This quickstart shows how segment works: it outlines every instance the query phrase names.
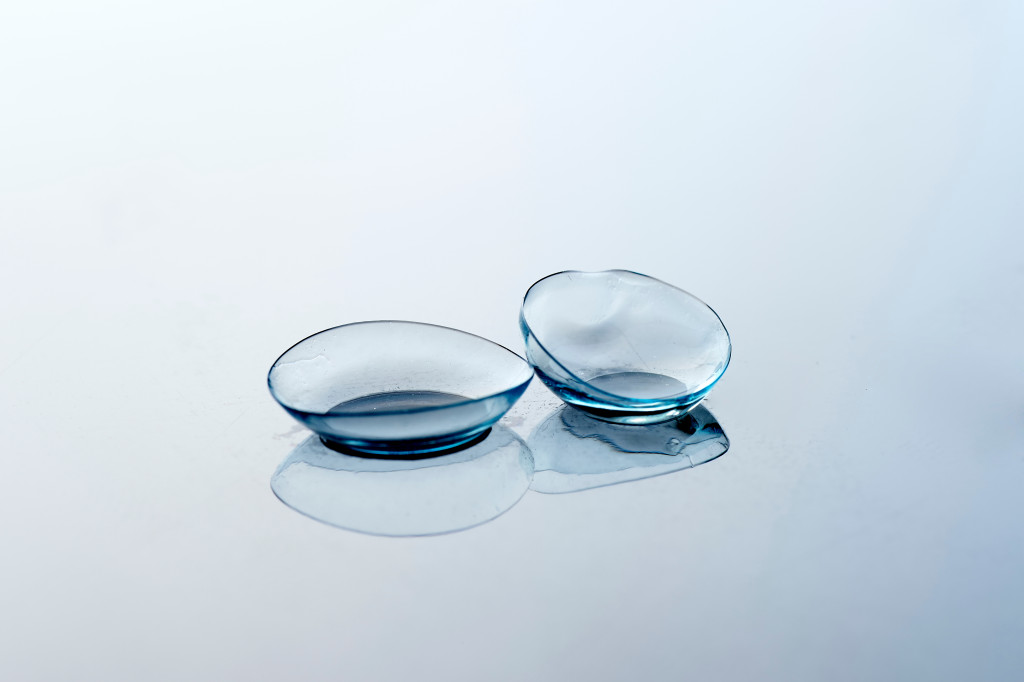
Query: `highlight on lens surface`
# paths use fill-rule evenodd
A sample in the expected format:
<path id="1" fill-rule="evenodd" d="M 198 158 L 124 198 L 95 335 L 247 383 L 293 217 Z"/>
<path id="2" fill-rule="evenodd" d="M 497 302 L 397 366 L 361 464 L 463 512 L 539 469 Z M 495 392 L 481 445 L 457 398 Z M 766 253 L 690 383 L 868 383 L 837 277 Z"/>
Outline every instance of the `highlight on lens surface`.
<path id="1" fill-rule="evenodd" d="M 533 376 L 530 366 L 519 355 L 486 339 L 450 328 L 416 322 L 374 321 L 343 325 L 312 335 L 289 349 L 273 364 L 267 379 L 272 396 L 291 416 L 320 435 L 327 444 L 340 449 L 380 455 L 441 452 L 467 444 L 485 433 L 520 397 Z"/>
<path id="2" fill-rule="evenodd" d="M 549 276 L 532 285 L 524 298 L 519 319 L 529 359 L 541 380 L 564 401 L 606 421 L 631 424 L 655 423 L 683 416 L 706 396 L 725 371 L 731 358 L 731 341 L 726 328 L 714 310 L 695 296 L 654 278 L 622 269 L 599 272 L 566 271 Z"/>

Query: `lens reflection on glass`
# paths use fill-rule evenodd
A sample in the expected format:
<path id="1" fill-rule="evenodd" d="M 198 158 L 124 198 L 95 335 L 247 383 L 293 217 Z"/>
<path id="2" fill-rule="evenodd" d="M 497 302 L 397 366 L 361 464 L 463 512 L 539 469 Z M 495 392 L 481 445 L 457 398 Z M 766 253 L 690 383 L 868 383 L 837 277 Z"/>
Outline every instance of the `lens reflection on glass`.
<path id="1" fill-rule="evenodd" d="M 432 535 L 466 529 L 492 520 L 514 506 L 529 488 L 534 469 L 533 459 L 525 443 L 509 429 L 499 425 L 494 427 L 485 439 L 467 448 L 442 456 L 424 459 L 368 458 L 349 455 L 329 449 L 314 435 L 298 446 L 280 466 L 271 481 L 272 490 L 286 505 L 308 516 L 334 526 L 375 535 L 402 536 Z"/>
<path id="2" fill-rule="evenodd" d="M 534 430 L 528 441 L 535 460 L 535 473 L 531 488 L 542 493 L 567 493 L 647 478 L 697 466 L 723 455 L 729 449 L 729 441 L 715 417 L 704 406 L 698 406 L 682 418 L 651 425 L 628 425 L 599 421 L 568 405 L 557 409 Z"/>

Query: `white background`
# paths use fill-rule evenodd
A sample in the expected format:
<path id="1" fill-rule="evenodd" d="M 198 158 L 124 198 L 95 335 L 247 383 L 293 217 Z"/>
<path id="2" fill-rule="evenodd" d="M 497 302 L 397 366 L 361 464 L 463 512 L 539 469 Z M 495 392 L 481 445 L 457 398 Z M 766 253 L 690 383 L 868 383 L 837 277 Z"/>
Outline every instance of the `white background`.
<path id="1" fill-rule="evenodd" d="M 39 2 L 0 6 L 0 540 L 0 677 L 9 680 L 523 680 L 717 679 L 721 680 L 1020 679 L 1024 672 L 1024 501 L 1024 186 L 1024 15 L 1014 2 L 363 2 Z M 533 281 L 556 270 L 636 269 L 691 291 L 717 309 L 733 336 L 734 362 L 708 404 L 733 441 L 727 456 L 693 471 L 567 496 L 531 494 L 493 524 L 426 540 L 374 538 L 317 524 L 280 504 L 268 489 L 272 471 L 305 436 L 268 396 L 264 375 L 275 357 L 297 339 L 335 324 L 367 319 L 411 319 L 459 327 L 521 350 L 516 321 L 520 296 Z M 546 394 L 536 382 L 507 422 L 515 428 Z"/>

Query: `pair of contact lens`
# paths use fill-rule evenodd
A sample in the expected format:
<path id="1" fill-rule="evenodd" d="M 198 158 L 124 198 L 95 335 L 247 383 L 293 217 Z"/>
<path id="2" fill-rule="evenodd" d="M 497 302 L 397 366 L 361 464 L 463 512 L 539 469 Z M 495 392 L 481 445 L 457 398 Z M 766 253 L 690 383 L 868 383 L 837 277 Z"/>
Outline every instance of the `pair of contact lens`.
<path id="1" fill-rule="evenodd" d="M 319 435 L 328 447 L 370 455 L 416 457 L 454 450 L 477 442 L 520 398 L 535 373 L 563 401 L 599 419 L 624 424 L 647 424 L 678 418 L 699 404 L 723 374 L 731 356 L 731 340 L 718 314 L 695 296 L 654 278 L 623 270 L 596 272 L 565 271 L 539 280 L 526 292 L 519 321 L 526 345 L 526 359 L 496 343 L 462 331 L 419 322 L 377 321 L 346 324 L 314 334 L 291 347 L 272 366 L 267 380 L 272 395 L 290 415 Z"/>

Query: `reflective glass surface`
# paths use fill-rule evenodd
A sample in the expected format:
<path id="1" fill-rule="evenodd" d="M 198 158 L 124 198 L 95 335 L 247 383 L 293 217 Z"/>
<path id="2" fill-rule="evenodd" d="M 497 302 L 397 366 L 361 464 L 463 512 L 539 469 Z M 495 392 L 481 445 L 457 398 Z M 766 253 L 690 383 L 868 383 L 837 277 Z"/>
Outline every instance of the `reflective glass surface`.
<path id="1" fill-rule="evenodd" d="M 0 20 L 0 447 L 6 484 L 0 499 L 0 680 L 689 680 L 1018 680 L 1024 677 L 1024 497 L 1024 136 L 1024 7 L 1014 2 L 691 4 L 546 2 L 231 3 L 211 0 L 159 4 L 5 3 Z M 729 368 L 703 405 L 729 443 L 664 433 L 663 454 L 609 451 L 576 460 L 575 442 L 599 449 L 621 435 L 586 429 L 536 380 L 487 436 L 506 435 L 503 449 L 454 453 L 449 465 L 397 459 L 392 479 L 297 450 L 311 435 L 267 395 L 266 372 L 282 351 L 311 332 L 365 319 L 419 320 L 467 331 L 523 353 L 517 317 L 525 289 L 553 271 L 639 271 L 699 295 L 726 321 L 734 350 Z M 383 537 L 338 527 L 399 534 L 455 530 L 425 537 Z M 529 487 L 520 441 L 535 451 Z"/>

